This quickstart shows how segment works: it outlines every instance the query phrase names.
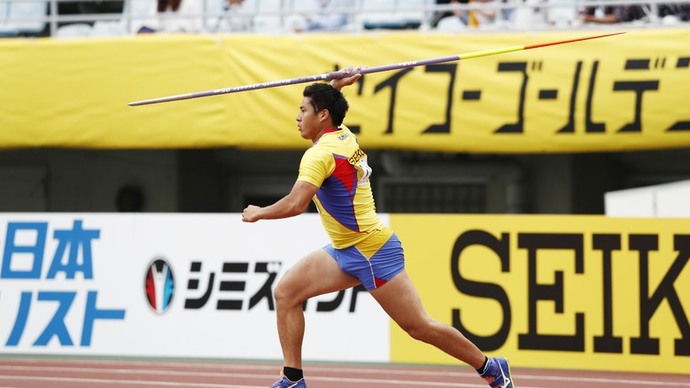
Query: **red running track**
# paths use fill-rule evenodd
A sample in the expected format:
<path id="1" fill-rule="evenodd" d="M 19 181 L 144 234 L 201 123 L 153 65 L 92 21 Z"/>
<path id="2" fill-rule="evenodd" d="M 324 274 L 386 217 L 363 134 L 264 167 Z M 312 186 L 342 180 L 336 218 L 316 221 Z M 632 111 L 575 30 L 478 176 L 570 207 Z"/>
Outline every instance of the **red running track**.
<path id="1" fill-rule="evenodd" d="M 279 364 L 247 362 L 215 361 L 99 360 L 11 357 L 0 358 L 0 388 L 154 388 L 158 387 L 213 388 L 266 388 L 277 379 L 280 368 Z M 413 387 L 417 388 L 434 387 L 486 387 L 473 370 L 467 367 L 374 364 L 350 364 L 340 365 L 320 363 L 305 364 L 308 388 L 390 388 Z M 596 388 L 638 387 L 643 388 L 666 387 L 690 387 L 690 375 L 645 374 L 604 372 L 524 369 L 515 368 L 512 372 L 517 388 L 573 388 L 577 387 Z"/>

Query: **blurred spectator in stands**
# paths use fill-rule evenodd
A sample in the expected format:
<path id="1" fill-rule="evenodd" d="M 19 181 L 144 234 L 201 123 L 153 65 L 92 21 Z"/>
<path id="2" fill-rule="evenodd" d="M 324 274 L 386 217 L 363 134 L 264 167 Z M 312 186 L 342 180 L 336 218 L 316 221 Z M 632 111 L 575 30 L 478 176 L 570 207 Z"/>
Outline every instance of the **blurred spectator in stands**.
<path id="1" fill-rule="evenodd" d="M 309 31 L 336 31 L 343 30 L 349 25 L 350 16 L 347 10 L 352 9 L 354 5 L 352 0 L 311 0 L 306 8 L 300 9 L 300 16 L 293 22 L 293 27 L 296 32 Z"/>
<path id="2" fill-rule="evenodd" d="M 475 0 L 482 7 L 474 10 L 474 15 L 476 19 L 476 25 L 481 28 L 486 28 L 492 26 L 496 22 L 497 16 L 497 9 L 490 6 L 495 5 L 496 1 L 494 0 Z"/>
<path id="3" fill-rule="evenodd" d="M 187 32 L 194 33 L 202 31 L 203 25 L 202 21 L 203 5 L 203 1 L 199 0 L 157 0 L 157 10 L 159 18 L 159 23 L 156 32 L 176 33 Z"/>
<path id="4" fill-rule="evenodd" d="M 140 34 L 145 33 L 177 33 L 184 32 L 195 33 L 204 31 L 215 32 L 253 31 L 253 14 L 244 9 L 244 0 L 131 0 L 128 4 L 132 7 L 128 12 L 136 17 L 133 21 L 136 32 Z"/>
<path id="5" fill-rule="evenodd" d="M 571 0 L 548 0 L 549 6 L 544 8 L 543 20 L 550 26 L 554 26 L 558 28 L 562 28 L 579 27 L 582 23 L 578 5 Z"/>
<path id="6" fill-rule="evenodd" d="M 157 0 L 157 11 L 160 12 L 164 12 L 171 11 L 175 12 L 179 10 L 182 0 Z"/>
<path id="7" fill-rule="evenodd" d="M 244 8 L 244 0 L 224 0 L 223 10 L 224 12 L 222 16 L 218 18 L 217 25 L 214 30 L 217 32 L 249 32 L 254 30 L 254 26 L 253 15 Z"/>
<path id="8" fill-rule="evenodd" d="M 445 30 L 461 29 L 469 24 L 469 14 L 467 10 L 455 9 L 445 10 L 437 11 L 432 21 L 431 26 L 433 28 L 437 28 Z M 436 0 L 436 5 L 449 5 L 466 4 L 468 0 L 463 1 L 457 0 Z"/>
<path id="9" fill-rule="evenodd" d="M 437 4 L 441 5 L 445 4 L 449 5 L 470 4 L 476 3 L 480 5 L 480 8 L 467 10 L 468 9 L 452 9 L 438 12 L 431 24 L 432 28 L 447 31 L 459 30 L 465 27 L 485 27 L 493 25 L 497 16 L 496 8 L 491 8 L 484 6 L 494 3 L 495 0 L 437 0 Z"/>
<path id="10" fill-rule="evenodd" d="M 618 23 L 631 22 L 639 20 L 646 20 L 650 11 L 647 5 L 619 5 L 621 6 L 590 7 L 585 8 L 581 16 L 582 21 L 585 23 L 611 24 Z"/>
<path id="11" fill-rule="evenodd" d="M 499 19 L 506 24 L 510 23 L 514 21 L 516 8 L 514 7 L 509 7 L 505 5 L 513 5 L 518 4 L 524 2 L 521 0 L 501 0 L 501 2 L 504 7 L 499 10 Z"/>
<path id="12" fill-rule="evenodd" d="M 658 15 L 661 20 L 663 24 L 671 24 L 676 23 L 682 21 L 690 21 L 690 3 L 663 3 L 657 5 L 658 9 Z"/>

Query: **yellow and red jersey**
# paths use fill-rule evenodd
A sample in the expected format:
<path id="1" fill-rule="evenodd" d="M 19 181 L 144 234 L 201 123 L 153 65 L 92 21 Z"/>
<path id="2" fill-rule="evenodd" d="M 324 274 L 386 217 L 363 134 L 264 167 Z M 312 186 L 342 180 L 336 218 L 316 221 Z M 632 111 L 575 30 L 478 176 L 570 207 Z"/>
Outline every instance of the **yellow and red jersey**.
<path id="1" fill-rule="evenodd" d="M 320 188 L 313 199 L 316 205 L 325 229 L 330 237 L 333 247 L 341 249 L 353 246 L 362 242 L 369 236 L 384 230 L 384 226 L 376 212 L 370 181 L 371 169 L 367 163 L 367 156 L 360 148 L 355 135 L 344 125 L 336 130 L 326 132 L 305 152 L 300 163 L 298 179 L 312 184 Z"/>

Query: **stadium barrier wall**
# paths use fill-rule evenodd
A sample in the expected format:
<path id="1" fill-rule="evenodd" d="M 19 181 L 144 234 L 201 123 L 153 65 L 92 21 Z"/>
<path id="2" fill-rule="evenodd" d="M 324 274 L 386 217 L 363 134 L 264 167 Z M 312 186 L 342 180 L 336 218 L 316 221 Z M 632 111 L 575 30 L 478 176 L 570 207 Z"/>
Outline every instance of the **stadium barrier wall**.
<path id="1" fill-rule="evenodd" d="M 391 215 L 391 224 L 405 244 L 408 268 L 431 315 L 464 331 L 481 348 L 494 353 L 506 354 L 519 366 L 576 369 L 687 373 L 690 354 L 690 232 L 690 218 L 663 219 L 611 218 L 603 216 L 488 216 Z M 452 359 L 410 339 L 393 326 L 391 358 L 397 362 L 453 363 Z"/>
<path id="2" fill-rule="evenodd" d="M 675 182 L 653 185 L 630 189 L 625 189 L 607 192 L 604 196 L 605 215 L 617 217 L 664 217 L 668 218 L 685 217 L 690 217 L 690 202 L 686 199 L 690 198 L 690 180 L 684 180 Z"/>
<path id="3" fill-rule="evenodd" d="M 38 147 L 123 148 L 238 147 L 252 149 L 302 149 L 306 143 L 294 133 L 294 120 L 304 84 L 132 108 L 127 103 L 154 98 L 320 74 L 348 65 L 374 66 L 455 55 L 483 50 L 543 43 L 611 32 L 599 30 L 566 32 L 522 33 L 450 34 L 427 32 L 374 32 L 366 34 L 228 35 L 153 35 L 119 38 L 61 39 L 14 39 L 0 41 L 0 128 L 13 130 L 0 130 L 0 148 Z M 360 84 L 345 90 L 352 107 L 345 123 L 355 131 L 367 149 L 385 149 L 493 153 L 574 152 L 637 150 L 690 146 L 690 114 L 687 109 L 685 85 L 690 69 L 689 29 L 638 29 L 613 37 L 492 56 L 366 75 Z"/>
<path id="4" fill-rule="evenodd" d="M 211 215 L 23 214 L 2 214 L 0 218 L 0 231 L 3 262 L 0 271 L 0 341 L 3 353 L 175 357 L 201 357 L 245 359 L 278 359 L 282 358 L 275 326 L 275 314 L 272 290 L 278 278 L 302 256 L 326 243 L 327 237 L 316 216 L 305 216 L 279 222 L 243 224 L 239 214 Z M 389 334 L 388 318 L 368 294 L 354 289 L 310 300 L 305 307 L 310 328 L 305 340 L 304 357 L 321 360 L 385 361 L 389 359 Z"/>
<path id="5" fill-rule="evenodd" d="M 244 224 L 238 214 L 105 214 L 7 213 L 0 215 L 0 348 L 2 354 L 220 358 L 270 360 L 280 359 L 272 291 L 278 279 L 302 256 L 328 242 L 316 214 L 309 214 L 287 220 Z M 487 353 L 509 355 L 515 366 L 680 373 L 688 373 L 687 364 L 690 357 L 690 264 L 690 219 L 622 219 L 597 216 L 439 215 L 385 214 L 382 218 L 402 237 L 408 268 L 430 315 L 463 331 Z M 454 360 L 429 346 L 409 339 L 382 311 L 366 291 L 356 288 L 315 298 L 306 303 L 307 330 L 304 355 L 308 360 L 455 364 Z"/>

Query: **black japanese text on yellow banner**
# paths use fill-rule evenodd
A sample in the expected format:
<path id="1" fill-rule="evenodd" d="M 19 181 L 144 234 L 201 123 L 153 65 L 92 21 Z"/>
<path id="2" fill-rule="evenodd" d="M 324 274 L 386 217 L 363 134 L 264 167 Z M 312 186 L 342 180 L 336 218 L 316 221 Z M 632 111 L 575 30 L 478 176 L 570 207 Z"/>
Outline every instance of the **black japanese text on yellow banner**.
<path id="1" fill-rule="evenodd" d="M 537 34 L 432 34 L 427 32 L 318 35 L 217 35 L 141 36 L 118 39 L 56 40 L 9 40 L 0 42 L 0 148 L 47 146 L 95 148 L 155 148 L 232 146 L 271 149 L 295 149 L 307 146 L 294 129 L 294 120 L 304 84 L 141 107 L 128 107 L 132 101 L 325 73 L 343 65 L 378 65 L 594 35 L 601 31 Z M 687 147 L 690 143 L 690 115 L 685 98 L 690 67 L 690 30 L 638 30 L 614 37 L 366 75 L 359 84 L 344 90 L 352 105 L 345 123 L 358 132 L 364 147 L 459 152 L 578 152 Z"/>
<path id="2" fill-rule="evenodd" d="M 690 219 L 616 219 L 599 216 L 448 216 L 392 215 L 390 222 L 404 243 L 407 268 L 430 315 L 459 329 L 485 351 L 509 356 L 515 365 L 534 367 L 597 369 L 633 371 L 688 373 L 690 358 Z M 458 363 L 432 347 L 414 341 L 393 324 L 391 358 L 393 362 Z"/>

